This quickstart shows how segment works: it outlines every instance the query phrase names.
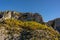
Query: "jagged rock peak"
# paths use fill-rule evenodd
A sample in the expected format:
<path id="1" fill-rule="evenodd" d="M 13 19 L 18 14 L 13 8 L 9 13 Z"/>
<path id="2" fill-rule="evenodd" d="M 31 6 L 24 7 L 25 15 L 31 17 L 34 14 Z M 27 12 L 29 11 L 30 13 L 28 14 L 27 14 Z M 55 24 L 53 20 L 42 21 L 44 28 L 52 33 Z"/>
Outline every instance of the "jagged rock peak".
<path id="1" fill-rule="evenodd" d="M 38 13 L 37 13 L 26 12 L 26 13 L 21 12 L 9 11 L 2 11 L 4 12 L 0 12 L 0 18 L 4 19 L 4 20 L 8 19 L 13 18 L 24 21 L 36 21 L 42 23 L 43 23 L 43 19 L 41 15 Z"/>

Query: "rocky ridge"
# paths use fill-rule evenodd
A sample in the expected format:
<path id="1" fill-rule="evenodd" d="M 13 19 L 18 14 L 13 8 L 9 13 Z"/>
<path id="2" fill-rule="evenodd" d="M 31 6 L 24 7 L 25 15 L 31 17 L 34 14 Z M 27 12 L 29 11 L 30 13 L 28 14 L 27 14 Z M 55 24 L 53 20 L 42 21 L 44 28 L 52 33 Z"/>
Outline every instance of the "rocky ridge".
<path id="1" fill-rule="evenodd" d="M 0 12 L 0 19 L 5 19 L 3 20 L 13 18 L 24 21 L 36 21 L 42 23 L 43 23 L 43 19 L 42 16 L 37 13 L 32 14 L 34 13 L 28 13 L 30 12 L 23 13 L 12 11 L 3 11 L 5 12 Z"/>

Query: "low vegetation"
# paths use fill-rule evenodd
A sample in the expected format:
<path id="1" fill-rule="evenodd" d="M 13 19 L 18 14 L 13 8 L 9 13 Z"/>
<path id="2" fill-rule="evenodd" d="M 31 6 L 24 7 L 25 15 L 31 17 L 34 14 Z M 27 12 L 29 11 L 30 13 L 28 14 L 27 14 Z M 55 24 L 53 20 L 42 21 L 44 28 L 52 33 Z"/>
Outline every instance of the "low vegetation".
<path id="1" fill-rule="evenodd" d="M 58 40 L 59 38 L 60 37 L 58 32 L 51 27 L 46 26 L 45 24 L 41 24 L 34 21 L 23 21 L 15 19 L 6 19 L 8 20 L 4 20 L 4 24 L 0 24 L 0 26 L 4 26 L 6 30 L 10 30 L 11 34 L 14 33 L 12 34 L 17 33 L 18 33 L 18 35 L 21 30 L 21 28 L 34 31 L 35 30 L 43 30 L 48 34 L 46 35 L 50 35 L 48 36 L 55 40 Z M 43 33 L 42 32 L 42 34 L 43 34 Z M 39 33 L 39 35 L 40 35 L 40 34 Z M 42 38 L 43 38 L 43 37 L 42 36 Z"/>

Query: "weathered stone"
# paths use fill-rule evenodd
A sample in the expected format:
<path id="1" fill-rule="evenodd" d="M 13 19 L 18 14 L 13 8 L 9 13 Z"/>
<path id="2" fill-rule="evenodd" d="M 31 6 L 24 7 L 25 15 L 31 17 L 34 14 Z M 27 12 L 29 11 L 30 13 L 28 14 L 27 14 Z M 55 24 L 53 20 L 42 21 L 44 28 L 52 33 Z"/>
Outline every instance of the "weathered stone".
<path id="1" fill-rule="evenodd" d="M 23 13 L 12 11 L 3 11 L 5 12 L 1 12 L 0 17 L 1 21 L 4 20 L 8 19 L 13 18 L 24 21 L 35 21 L 41 23 L 43 23 L 43 19 L 42 16 L 37 13 L 32 13 L 26 12 L 28 13 Z"/>
<path id="2" fill-rule="evenodd" d="M 57 18 L 53 20 L 47 22 L 48 25 L 52 27 L 56 30 L 60 32 L 60 18 Z"/>

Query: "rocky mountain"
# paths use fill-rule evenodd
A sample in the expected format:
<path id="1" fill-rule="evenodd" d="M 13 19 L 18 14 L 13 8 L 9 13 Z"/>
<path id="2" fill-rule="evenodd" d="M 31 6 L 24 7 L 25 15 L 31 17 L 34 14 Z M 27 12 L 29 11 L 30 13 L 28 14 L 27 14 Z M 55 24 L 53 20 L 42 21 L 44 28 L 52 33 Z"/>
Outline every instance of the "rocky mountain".
<path id="1" fill-rule="evenodd" d="M 48 25 L 52 27 L 56 30 L 60 32 L 60 18 L 57 18 L 53 20 L 47 22 Z"/>
<path id="2" fill-rule="evenodd" d="M 42 16 L 37 13 L 32 14 L 34 13 L 30 13 L 26 12 L 28 13 L 23 13 L 12 11 L 5 11 L 0 13 L 0 18 L 5 20 L 6 19 L 14 18 L 19 20 L 26 21 L 34 21 L 38 22 L 43 23 L 43 19 Z"/>
<path id="3" fill-rule="evenodd" d="M 28 13 L 30 12 L 24 13 L 12 11 L 3 11 L 5 12 L 0 12 L 0 40 L 60 40 L 60 33 L 56 30 L 55 29 L 57 28 L 56 25 L 58 26 L 60 24 L 57 25 L 56 23 L 59 21 L 57 19 L 50 21 L 46 23 L 44 22 L 42 16 L 37 13 Z M 48 25 L 50 26 L 47 26 Z"/>

